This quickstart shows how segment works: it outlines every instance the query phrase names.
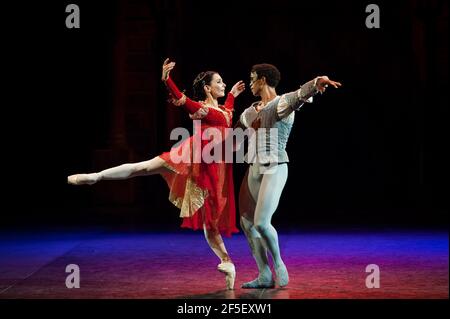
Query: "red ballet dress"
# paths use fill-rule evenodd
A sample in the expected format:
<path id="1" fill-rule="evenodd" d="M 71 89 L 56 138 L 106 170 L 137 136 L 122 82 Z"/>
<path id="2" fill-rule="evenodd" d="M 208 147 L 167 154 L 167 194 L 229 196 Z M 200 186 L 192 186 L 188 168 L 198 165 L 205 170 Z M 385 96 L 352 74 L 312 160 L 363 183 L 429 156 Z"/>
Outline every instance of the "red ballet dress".
<path id="1" fill-rule="evenodd" d="M 222 137 L 222 147 L 226 134 L 230 132 L 225 129 L 231 128 L 234 103 L 234 96 L 228 92 L 225 104 L 216 108 L 206 106 L 199 102 L 193 101 L 180 92 L 171 78 L 165 82 L 169 92 L 177 99 L 183 103 L 181 107 L 188 111 L 192 119 L 201 121 L 199 127 L 194 128 L 193 135 L 176 145 L 168 152 L 163 153 L 159 157 L 164 160 L 164 166 L 169 170 L 161 174 L 167 183 L 170 190 L 169 199 L 173 204 L 181 210 L 180 215 L 183 219 L 181 227 L 195 229 L 218 229 L 222 235 L 229 236 L 240 231 L 236 228 L 235 204 L 232 165 L 224 161 L 225 155 L 223 151 L 220 160 L 205 164 L 202 154 L 203 149 L 210 141 L 201 138 L 206 129 L 213 128 L 215 132 L 220 132 Z M 184 160 L 180 160 L 184 156 Z"/>

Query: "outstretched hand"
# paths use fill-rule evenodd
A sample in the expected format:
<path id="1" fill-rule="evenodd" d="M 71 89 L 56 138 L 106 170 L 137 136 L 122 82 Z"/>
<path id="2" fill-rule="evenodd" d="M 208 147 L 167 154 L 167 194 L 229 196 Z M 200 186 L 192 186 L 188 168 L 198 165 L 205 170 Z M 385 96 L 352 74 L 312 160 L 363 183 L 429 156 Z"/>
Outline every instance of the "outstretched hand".
<path id="1" fill-rule="evenodd" d="M 241 80 L 242 81 L 238 81 L 232 88 L 230 92 L 234 97 L 236 97 L 240 94 L 245 90 L 245 83 Z"/>
<path id="2" fill-rule="evenodd" d="M 317 89 L 322 93 L 325 92 L 325 91 L 329 84 L 335 88 L 338 88 L 342 86 L 343 85 L 339 82 L 338 82 L 331 80 L 326 76 L 322 76 L 318 77 L 316 84 Z"/>
<path id="3" fill-rule="evenodd" d="M 170 62 L 169 58 L 166 58 L 163 64 L 162 69 L 162 81 L 167 81 L 167 80 L 169 76 L 170 71 L 174 68 L 176 63 L 174 62 Z"/>

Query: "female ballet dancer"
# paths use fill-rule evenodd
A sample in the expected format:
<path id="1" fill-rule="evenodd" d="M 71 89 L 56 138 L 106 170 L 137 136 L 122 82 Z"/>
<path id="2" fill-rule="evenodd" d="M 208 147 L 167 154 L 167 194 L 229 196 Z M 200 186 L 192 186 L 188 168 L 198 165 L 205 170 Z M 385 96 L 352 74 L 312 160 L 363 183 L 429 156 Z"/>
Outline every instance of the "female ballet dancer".
<path id="1" fill-rule="evenodd" d="M 181 210 L 180 216 L 183 220 L 181 227 L 187 227 L 195 230 L 203 228 L 205 237 L 210 247 L 220 260 L 217 269 L 226 275 L 226 283 L 227 289 L 234 289 L 235 273 L 235 267 L 225 247 L 221 234 L 228 236 L 238 231 L 235 220 L 235 206 L 232 165 L 221 159 L 209 163 L 192 160 L 198 148 L 202 149 L 209 142 L 201 139 L 203 132 L 210 127 L 219 130 L 225 137 L 225 129 L 231 127 L 234 104 L 234 100 L 245 88 L 244 82 L 240 81 L 236 83 L 228 94 L 223 106 L 218 103 L 218 98 L 225 96 L 225 84 L 219 74 L 213 71 L 202 72 L 195 79 L 193 85 L 195 102 L 181 93 L 169 75 L 176 63 L 165 59 L 162 68 L 162 80 L 173 98 L 173 104 L 184 108 L 193 120 L 200 120 L 200 129 L 194 131 L 193 135 L 178 145 L 174 146 L 170 151 L 143 162 L 124 164 L 95 173 L 70 175 L 67 183 L 74 185 L 93 184 L 101 180 L 121 180 L 141 176 L 160 174 L 165 180 L 170 188 L 169 200 Z M 191 149 L 189 161 L 179 161 L 180 153 Z M 195 137 L 200 143 L 194 142 Z"/>

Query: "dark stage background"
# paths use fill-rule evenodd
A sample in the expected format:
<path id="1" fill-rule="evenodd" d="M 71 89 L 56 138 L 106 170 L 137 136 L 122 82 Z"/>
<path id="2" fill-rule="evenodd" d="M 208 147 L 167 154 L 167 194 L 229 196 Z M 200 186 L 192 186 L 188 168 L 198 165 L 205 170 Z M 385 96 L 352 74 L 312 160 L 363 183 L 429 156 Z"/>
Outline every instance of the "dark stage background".
<path id="1" fill-rule="evenodd" d="M 448 1 L 430 0 L 396 1 L 245 1 L 236 2 L 169 1 L 95 1 L 75 0 L 27 4 L 22 2 L 15 11 L 17 17 L 9 25 L 9 42 L 5 49 L 11 55 L 10 64 L 14 72 L 9 81 L 15 85 L 14 98 L 4 104 L 4 150 L 6 186 L 2 225 L 88 225 L 92 224 L 163 225 L 177 228 L 179 211 L 167 200 L 167 186 L 160 176 L 143 177 L 128 181 L 103 182 L 93 186 L 77 187 L 66 185 L 67 174 L 96 171 L 123 163 L 149 159 L 168 149 L 174 142 L 169 140 L 170 129 L 179 126 L 192 128 L 187 114 L 167 104 L 165 90 L 159 79 L 161 65 L 166 56 L 178 62 L 173 75 L 179 87 L 191 94 L 190 86 L 197 72 L 209 69 L 218 70 L 230 88 L 238 80 L 246 80 L 247 90 L 236 100 L 236 116 L 254 100 L 248 88 L 249 72 L 252 64 L 265 62 L 277 65 L 283 75 L 277 93 L 288 92 L 316 76 L 325 74 L 343 83 L 340 90 L 331 89 L 298 112 L 288 146 L 290 161 L 288 182 L 274 220 L 275 225 L 294 227 L 313 224 L 331 225 L 442 226 L 447 225 L 448 203 Z M 81 7 L 81 29 L 66 29 L 65 6 L 73 2 Z M 381 29 L 367 29 L 365 7 L 371 2 L 378 3 L 381 11 Z M 238 163 L 235 167 L 235 187 L 237 192 L 246 167 Z"/>

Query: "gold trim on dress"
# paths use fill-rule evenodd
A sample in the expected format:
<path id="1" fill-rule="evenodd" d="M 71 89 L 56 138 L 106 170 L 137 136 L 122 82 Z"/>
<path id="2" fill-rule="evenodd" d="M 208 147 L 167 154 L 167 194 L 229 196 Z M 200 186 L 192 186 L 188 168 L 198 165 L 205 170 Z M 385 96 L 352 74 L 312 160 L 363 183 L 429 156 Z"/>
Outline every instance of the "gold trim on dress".
<path id="1" fill-rule="evenodd" d="M 222 113 L 224 116 L 227 123 L 227 126 L 231 127 L 232 120 L 233 110 L 226 109 L 223 105 L 218 107 L 207 105 L 205 102 L 201 101 L 199 103 L 204 106 L 198 110 L 198 111 L 191 115 L 189 116 L 193 119 L 201 119 L 205 117 L 208 113 L 209 109 L 213 109 Z"/>
<path id="2" fill-rule="evenodd" d="M 189 117 L 194 120 L 199 120 L 203 119 L 207 115 L 209 111 L 208 107 L 201 107 L 203 108 L 199 108 L 195 113 L 191 114 L 189 114 Z"/>
<path id="3" fill-rule="evenodd" d="M 169 199 L 176 207 L 180 208 L 180 217 L 192 217 L 204 204 L 205 200 L 208 196 L 208 190 L 202 190 L 193 180 L 189 178 L 186 183 L 185 191 L 183 197 L 178 197 L 171 191 L 169 195 Z"/>
<path id="4" fill-rule="evenodd" d="M 178 106 L 184 105 L 186 102 L 186 95 L 182 94 L 182 97 L 179 99 L 173 98 L 172 103 L 173 105 Z"/>
<path id="5" fill-rule="evenodd" d="M 199 187 L 192 179 L 186 176 L 186 185 L 184 190 L 184 196 L 179 196 L 169 187 L 170 191 L 169 196 L 169 201 L 173 204 L 180 209 L 180 217 L 192 217 L 204 204 L 205 200 L 209 195 L 208 190 L 204 190 Z M 163 166 L 167 168 L 175 174 L 179 175 L 179 177 L 185 177 L 172 166 L 165 161 L 164 160 Z M 194 168 L 199 165 L 194 165 L 193 170 Z M 195 171 L 194 174 L 195 177 Z"/>

